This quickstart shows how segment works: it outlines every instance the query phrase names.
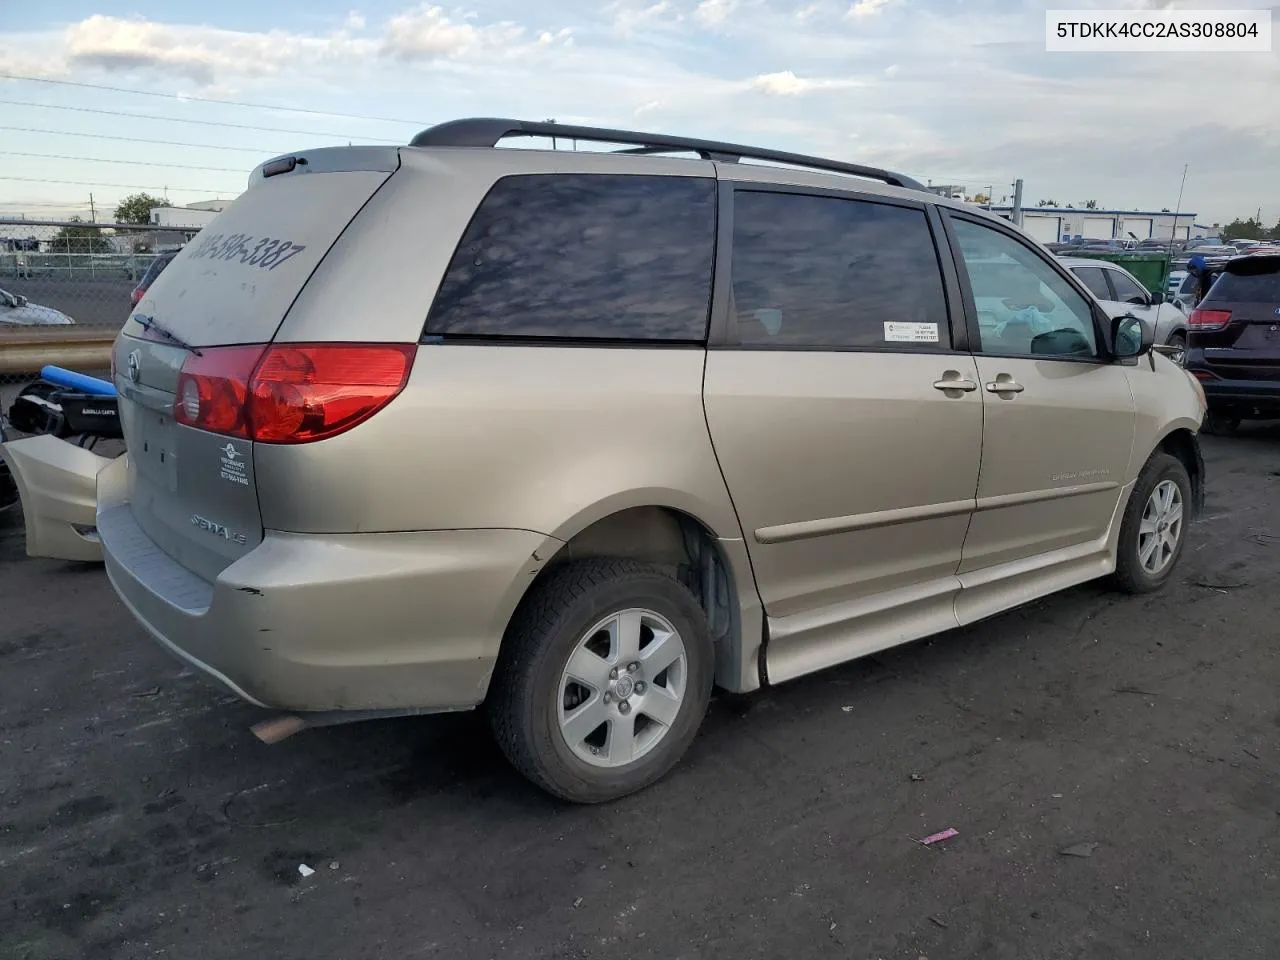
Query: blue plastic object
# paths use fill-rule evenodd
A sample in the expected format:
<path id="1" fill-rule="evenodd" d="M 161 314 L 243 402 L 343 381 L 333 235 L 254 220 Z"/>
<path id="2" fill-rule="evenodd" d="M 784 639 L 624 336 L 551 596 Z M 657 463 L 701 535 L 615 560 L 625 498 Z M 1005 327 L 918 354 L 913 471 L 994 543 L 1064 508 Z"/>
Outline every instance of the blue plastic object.
<path id="1" fill-rule="evenodd" d="M 112 384 L 101 379 L 81 374 L 52 365 L 47 365 L 40 370 L 41 379 L 58 386 L 97 396 L 106 396 L 113 397 L 118 396 L 118 392 Z"/>

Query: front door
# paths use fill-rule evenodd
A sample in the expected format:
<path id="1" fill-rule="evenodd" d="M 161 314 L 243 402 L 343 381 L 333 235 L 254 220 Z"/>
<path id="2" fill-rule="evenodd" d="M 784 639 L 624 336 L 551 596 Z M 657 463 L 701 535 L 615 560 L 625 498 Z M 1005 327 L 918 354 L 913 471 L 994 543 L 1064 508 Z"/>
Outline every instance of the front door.
<path id="1" fill-rule="evenodd" d="M 1106 360 L 1090 302 L 1046 256 L 1011 231 L 957 215 L 950 220 L 968 288 L 967 298 L 977 329 L 971 333 L 984 406 L 983 451 L 975 512 L 964 546 L 960 575 L 1053 554 L 1055 550 L 1090 545 L 1102 552 L 1128 475 L 1136 417 L 1124 366 Z"/>
<path id="2" fill-rule="evenodd" d="M 730 344 L 708 351 L 703 395 L 711 437 L 739 518 L 769 624 L 768 667 L 770 679 L 781 680 L 955 624 L 952 600 L 959 587 L 955 575 L 977 485 L 983 408 L 976 364 L 968 351 L 953 351 L 944 283 L 930 225 L 922 204 L 756 190 L 737 190 L 732 213 Z"/>

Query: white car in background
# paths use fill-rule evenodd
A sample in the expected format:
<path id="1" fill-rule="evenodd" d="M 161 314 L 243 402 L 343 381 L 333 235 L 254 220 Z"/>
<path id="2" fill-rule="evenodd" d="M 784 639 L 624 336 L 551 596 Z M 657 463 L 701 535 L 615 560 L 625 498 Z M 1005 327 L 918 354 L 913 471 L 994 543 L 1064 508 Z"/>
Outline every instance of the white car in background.
<path id="1" fill-rule="evenodd" d="M 51 307 L 31 303 L 23 296 L 0 290 L 0 326 L 8 325 L 17 326 L 67 325 L 75 323 L 71 317 Z"/>
<path id="2" fill-rule="evenodd" d="M 1132 313 L 1154 330 L 1156 344 L 1168 345 L 1177 351 L 1171 359 L 1181 365 L 1186 346 L 1187 315 L 1178 302 L 1171 302 L 1165 293 L 1152 293 L 1131 274 L 1116 264 L 1092 258 L 1059 257 L 1063 264 L 1085 284 L 1112 318 Z"/>

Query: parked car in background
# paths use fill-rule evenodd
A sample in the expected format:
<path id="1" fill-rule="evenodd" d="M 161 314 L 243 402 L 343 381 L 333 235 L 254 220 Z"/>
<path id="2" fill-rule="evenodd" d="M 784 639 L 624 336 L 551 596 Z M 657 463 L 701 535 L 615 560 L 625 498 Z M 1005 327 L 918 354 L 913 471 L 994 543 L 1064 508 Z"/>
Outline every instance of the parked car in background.
<path id="1" fill-rule="evenodd" d="M 1062 263 L 1006 221 L 888 171 L 793 155 L 784 167 L 646 155 L 651 151 L 778 160 L 772 151 L 641 133 L 483 118 L 429 128 L 404 147 L 320 148 L 260 165 L 241 194 L 124 326 L 113 351 L 128 458 L 82 468 L 96 479 L 96 532 L 111 583 L 133 615 L 165 646 L 251 702 L 288 712 L 266 731 L 293 732 L 314 722 L 485 707 L 499 746 L 516 768 L 552 794 L 587 803 L 620 797 L 658 780 L 680 759 L 701 725 L 714 684 L 742 694 L 982 618 L 1108 574 L 1121 591 L 1146 594 L 1170 582 L 1204 496 L 1198 438 L 1204 400 L 1194 379 L 1151 349 L 1151 331 L 1132 316 L 1113 320 Z M 647 149 L 645 153 L 495 149 L 508 136 L 553 136 Z"/>
<path id="2" fill-rule="evenodd" d="M 1228 262 L 1209 291 L 1188 319 L 1188 346 L 1185 366 L 1203 385 L 1208 405 L 1206 429 L 1214 433 L 1231 433 L 1243 419 L 1280 418 L 1280 254 L 1243 256 Z"/>
<path id="3" fill-rule="evenodd" d="M 1102 304 L 1110 317 L 1118 317 L 1131 312 L 1152 329 L 1155 343 L 1167 345 L 1178 350 L 1173 356 L 1175 363 L 1181 363 L 1186 344 L 1186 313 L 1175 303 L 1168 302 L 1163 292 L 1153 294 L 1131 274 L 1119 265 L 1095 259 L 1068 257 L 1061 257 L 1063 263 L 1077 276 Z"/>
<path id="4" fill-rule="evenodd" d="M 24 296 L 0 290 L 0 326 L 33 326 L 74 324 L 74 320 L 69 316 L 54 308 L 32 303 Z"/>
<path id="5" fill-rule="evenodd" d="M 177 254 L 173 252 L 159 255 L 152 261 L 131 293 L 131 305 L 136 307 L 145 295 L 146 291 Z"/>

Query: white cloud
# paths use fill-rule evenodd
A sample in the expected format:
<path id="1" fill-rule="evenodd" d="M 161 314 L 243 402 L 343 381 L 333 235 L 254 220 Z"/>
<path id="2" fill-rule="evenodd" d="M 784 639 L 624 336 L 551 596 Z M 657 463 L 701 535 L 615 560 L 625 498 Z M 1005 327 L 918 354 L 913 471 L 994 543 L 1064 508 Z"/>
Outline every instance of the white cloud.
<path id="1" fill-rule="evenodd" d="M 767 94 L 779 96 L 793 96 L 819 90 L 842 89 L 849 89 L 865 85 L 863 81 L 852 79 L 811 79 L 798 77 L 794 72 L 788 70 L 779 72 L 759 75 L 748 81 L 750 88 Z"/>
<path id="2" fill-rule="evenodd" d="M 644 6 L 637 6 L 629 4 L 614 5 L 614 31 L 621 36 L 628 36 L 636 29 L 658 19 L 665 13 L 672 9 L 669 0 L 659 0 L 659 2 Z"/>
<path id="3" fill-rule="evenodd" d="M 900 68 L 898 64 L 892 64 L 883 70 L 883 75 L 887 78 L 892 78 L 898 75 Z"/>
<path id="4" fill-rule="evenodd" d="M 524 29 L 508 21 L 485 26 L 477 26 L 473 23 L 452 20 L 440 7 L 424 5 L 396 16 L 388 22 L 381 47 L 381 51 L 401 60 L 435 59 L 461 56 L 482 46 L 501 47 L 512 45 L 520 41 Z"/>
<path id="5" fill-rule="evenodd" d="M 202 84 L 211 84 L 222 74 L 229 72 L 251 77 L 274 73 L 283 66 L 339 58 L 355 58 L 373 53 L 372 43 L 340 33 L 324 36 L 310 36 L 276 32 L 254 33 L 203 27 L 174 26 L 138 19 L 125 19 L 98 14 L 67 27 L 63 35 L 62 58 L 68 69 L 84 66 L 108 70 L 129 70 L 148 69 L 185 77 Z"/>
<path id="6" fill-rule="evenodd" d="M 702 0 L 697 5 L 693 14 L 694 19 L 705 26 L 716 26 L 724 22 L 737 6 L 736 0 Z"/>
<path id="7" fill-rule="evenodd" d="M 856 0 L 849 9 L 847 15 L 854 18 L 872 17 L 899 0 Z"/>

